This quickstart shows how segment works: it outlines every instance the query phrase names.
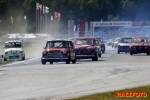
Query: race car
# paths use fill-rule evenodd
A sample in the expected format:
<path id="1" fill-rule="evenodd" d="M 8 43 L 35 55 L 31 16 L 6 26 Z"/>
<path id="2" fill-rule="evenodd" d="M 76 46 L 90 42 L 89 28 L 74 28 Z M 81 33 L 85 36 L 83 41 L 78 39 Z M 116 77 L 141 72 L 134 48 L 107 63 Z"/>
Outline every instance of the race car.
<path id="1" fill-rule="evenodd" d="M 130 52 L 130 45 L 132 41 L 132 37 L 122 37 L 118 43 L 118 48 L 117 46 L 118 51 L 117 49 L 118 53 L 119 55 L 120 53 L 121 52 L 126 52 L 124 53 Z"/>
<path id="2" fill-rule="evenodd" d="M 68 38 L 73 41 L 74 41 L 75 46 L 76 58 L 79 59 L 92 59 L 92 61 L 97 61 L 99 56 L 100 58 L 101 56 L 101 47 L 99 43 L 99 40 L 97 40 L 93 37 L 76 37 L 72 38 Z"/>
<path id="3" fill-rule="evenodd" d="M 134 37 L 132 38 L 132 42 L 130 46 L 130 55 L 141 53 L 147 53 L 145 54 L 150 55 L 150 45 L 148 41 L 148 38 L 145 36 L 136 36 L 138 37 Z"/>
<path id="4" fill-rule="evenodd" d="M 25 60 L 25 53 L 22 42 L 19 40 L 9 40 L 11 41 L 7 41 L 5 42 L 4 51 L 4 61 L 11 60 Z"/>
<path id="5" fill-rule="evenodd" d="M 94 38 L 100 41 L 101 51 L 103 53 L 105 53 L 106 47 L 105 49 L 105 44 L 102 37 L 98 36 L 95 36 Z"/>
<path id="6" fill-rule="evenodd" d="M 61 62 L 65 61 L 67 63 L 65 64 L 70 64 L 71 60 L 74 65 L 76 62 L 75 51 L 73 42 L 68 40 L 63 40 L 59 39 L 61 40 L 53 40 L 47 41 L 45 48 L 44 46 L 44 51 L 42 53 L 41 62 L 44 66 L 48 61 L 50 64 L 53 64 L 53 62 Z"/>

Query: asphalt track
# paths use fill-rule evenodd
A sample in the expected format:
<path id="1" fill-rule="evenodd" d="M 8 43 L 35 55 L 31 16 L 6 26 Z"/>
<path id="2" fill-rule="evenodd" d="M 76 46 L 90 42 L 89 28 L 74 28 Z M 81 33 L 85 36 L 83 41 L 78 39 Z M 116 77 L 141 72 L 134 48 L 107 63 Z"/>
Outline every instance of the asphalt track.
<path id="1" fill-rule="evenodd" d="M 116 50 L 111 48 L 112 47 L 107 47 L 107 50 L 98 61 L 93 61 L 90 59 L 84 60 L 80 60 L 75 64 L 65 64 L 65 62 L 55 63 L 51 66 L 48 62 L 46 65 L 41 65 L 40 58 L 36 58 L 24 61 L 19 62 L 15 62 L 12 64 L 0 66 L 0 100 L 29 100 L 31 99 L 44 100 L 47 98 L 51 98 L 52 100 L 56 100 L 73 97 L 77 97 L 90 94 L 103 92 L 122 89 L 146 85 L 150 85 L 150 57 L 145 54 L 137 54 L 132 56 L 128 53 L 124 53 L 118 54 Z"/>

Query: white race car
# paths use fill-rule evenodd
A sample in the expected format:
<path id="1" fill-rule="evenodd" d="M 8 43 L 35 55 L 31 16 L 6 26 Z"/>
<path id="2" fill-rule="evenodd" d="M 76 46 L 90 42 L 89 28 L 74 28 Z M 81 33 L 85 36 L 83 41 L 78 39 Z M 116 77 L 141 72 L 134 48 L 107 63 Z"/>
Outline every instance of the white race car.
<path id="1" fill-rule="evenodd" d="M 25 54 L 22 42 L 19 40 L 10 40 L 12 41 L 7 41 L 5 42 L 4 51 L 4 61 L 7 61 L 8 59 L 11 60 L 25 60 Z"/>

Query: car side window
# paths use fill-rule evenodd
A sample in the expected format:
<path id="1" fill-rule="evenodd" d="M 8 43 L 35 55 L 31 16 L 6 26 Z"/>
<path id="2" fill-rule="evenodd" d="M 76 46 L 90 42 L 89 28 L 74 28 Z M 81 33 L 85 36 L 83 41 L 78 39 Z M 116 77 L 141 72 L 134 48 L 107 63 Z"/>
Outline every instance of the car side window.
<path id="1" fill-rule="evenodd" d="M 98 40 L 94 40 L 94 45 L 99 45 L 99 41 Z"/>

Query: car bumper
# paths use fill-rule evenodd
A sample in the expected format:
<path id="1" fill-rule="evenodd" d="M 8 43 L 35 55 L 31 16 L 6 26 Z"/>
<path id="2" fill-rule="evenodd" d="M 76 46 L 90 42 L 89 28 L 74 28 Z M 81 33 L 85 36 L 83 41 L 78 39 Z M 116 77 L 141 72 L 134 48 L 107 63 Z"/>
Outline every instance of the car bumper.
<path id="1" fill-rule="evenodd" d="M 95 55 L 76 55 L 76 58 L 79 59 L 87 59 L 95 57 Z"/>
<path id="2" fill-rule="evenodd" d="M 57 61 L 57 62 L 61 61 L 65 61 L 69 58 L 65 57 L 61 58 L 46 58 L 42 57 L 41 60 L 45 60 L 46 62 L 53 61 Z"/>

